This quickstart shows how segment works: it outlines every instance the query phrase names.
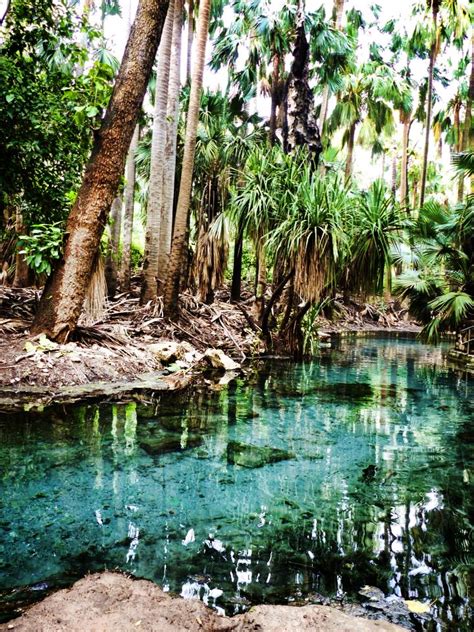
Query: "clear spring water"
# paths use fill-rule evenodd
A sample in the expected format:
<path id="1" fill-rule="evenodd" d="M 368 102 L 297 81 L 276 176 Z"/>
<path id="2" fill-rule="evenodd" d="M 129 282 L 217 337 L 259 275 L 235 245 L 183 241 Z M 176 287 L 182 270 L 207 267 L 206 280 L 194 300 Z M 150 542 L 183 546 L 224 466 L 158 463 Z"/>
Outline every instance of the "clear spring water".
<path id="1" fill-rule="evenodd" d="M 51 409 L 47 412 L 0 416 L 0 608 L 4 619 L 12 616 L 14 607 L 83 576 L 87 571 L 118 568 L 152 580 L 165 589 L 189 597 L 197 597 L 232 615 L 255 603 L 284 603 L 318 593 L 329 596 L 354 595 L 365 584 L 379 587 L 386 593 L 430 603 L 432 622 L 427 629 L 470 630 L 469 594 L 474 582 L 470 555 L 473 535 L 473 384 L 465 375 L 447 368 L 441 350 L 403 339 L 360 339 L 321 354 L 321 358 L 311 363 L 267 363 L 246 380 L 234 382 L 218 392 L 168 397 L 157 405 L 81 406 Z"/>

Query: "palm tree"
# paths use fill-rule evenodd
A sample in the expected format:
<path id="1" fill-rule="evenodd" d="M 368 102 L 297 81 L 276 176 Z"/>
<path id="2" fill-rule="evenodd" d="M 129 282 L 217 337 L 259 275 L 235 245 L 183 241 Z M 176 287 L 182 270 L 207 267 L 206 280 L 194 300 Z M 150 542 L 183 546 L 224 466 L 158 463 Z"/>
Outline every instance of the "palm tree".
<path id="1" fill-rule="evenodd" d="M 170 55 L 173 31 L 174 13 L 174 0 L 170 0 L 170 3 L 158 54 L 158 64 L 155 95 L 155 106 L 154 111 L 149 184 L 148 188 L 147 219 L 145 237 L 145 249 L 143 267 L 143 279 L 141 297 L 141 302 L 144 303 L 157 297 L 158 267 L 158 258 L 161 206 L 163 198 L 164 170 L 165 166 L 164 155 L 164 149 L 166 137 L 166 113 L 168 97 L 170 65 Z"/>
<path id="2" fill-rule="evenodd" d="M 442 36 L 454 36 L 455 42 L 461 42 L 470 24 L 469 12 L 460 0 L 427 0 L 427 7 L 431 14 L 432 24 L 430 38 L 431 38 L 429 58 L 428 78 L 425 137 L 420 195 L 420 206 L 424 205 L 428 167 L 428 157 L 431 128 L 433 97 L 433 83 L 435 63 L 440 49 Z"/>
<path id="3" fill-rule="evenodd" d="M 98 132 L 89 162 L 86 168 L 82 184 L 67 223 L 64 253 L 47 281 L 31 330 L 34 334 L 43 333 L 60 342 L 67 341 L 78 322 L 86 292 L 90 282 L 94 261 L 110 208 L 122 177 L 127 154 L 155 57 L 167 11 L 168 2 L 159 0 L 141 0 L 117 77 L 114 90 L 101 126 Z"/>
<path id="4" fill-rule="evenodd" d="M 160 212 L 160 225 L 158 249 L 158 269 L 157 276 L 159 293 L 163 292 L 171 246 L 175 182 L 177 151 L 177 140 L 179 113 L 180 81 L 182 38 L 183 10 L 183 0 L 175 0 L 175 7 L 171 54 L 171 65 L 169 79 L 169 86 L 166 115 L 166 142 L 164 150 L 164 163 L 163 188 Z"/>
<path id="5" fill-rule="evenodd" d="M 181 171 L 181 177 L 171 249 L 164 295 L 164 313 L 171 318 L 176 318 L 178 314 L 178 302 L 186 242 L 191 194 L 197 129 L 199 116 L 199 109 L 209 23 L 211 0 L 201 0 L 195 46 L 196 50 L 193 71 L 189 104 L 187 117 L 183 159 Z"/>
<path id="6" fill-rule="evenodd" d="M 318 125 L 322 134 L 323 132 L 327 117 L 330 94 L 330 85 L 328 81 L 324 88 L 323 93 L 320 114 Z M 332 19 L 332 24 L 336 29 L 341 30 L 342 28 L 342 21 L 344 9 L 344 4 L 345 0 L 334 0 Z"/>
<path id="7" fill-rule="evenodd" d="M 137 149 L 139 137 L 139 126 L 136 125 L 132 138 L 127 156 L 125 171 L 125 182 L 123 211 L 122 234 L 121 280 L 122 289 L 127 292 L 130 288 L 131 264 L 131 256 L 132 238 L 134 215 L 135 187 L 135 156 Z"/>

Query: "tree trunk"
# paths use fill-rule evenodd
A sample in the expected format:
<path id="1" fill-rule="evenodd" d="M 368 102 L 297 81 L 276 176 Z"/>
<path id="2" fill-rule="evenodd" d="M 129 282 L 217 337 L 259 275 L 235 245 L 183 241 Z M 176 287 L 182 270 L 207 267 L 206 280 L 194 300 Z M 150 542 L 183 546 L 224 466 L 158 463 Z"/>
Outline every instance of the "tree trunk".
<path id="1" fill-rule="evenodd" d="M 438 37 L 437 30 L 437 20 L 440 0 L 433 0 L 432 5 L 433 26 L 434 34 L 430 50 L 427 101 L 426 129 L 425 138 L 422 172 L 420 195 L 420 208 L 424 204 L 426 185 L 428 164 L 429 142 L 431 127 L 432 106 L 433 94 L 433 80 L 434 68 L 437 52 L 437 41 Z"/>
<path id="2" fill-rule="evenodd" d="M 135 155 L 138 144 L 139 136 L 139 125 L 136 125 L 128 152 L 125 170 L 125 180 L 123 218 L 122 245 L 121 274 L 121 284 L 124 291 L 130 291 L 131 263 L 131 255 L 133 231 L 134 209 L 135 177 Z"/>
<path id="3" fill-rule="evenodd" d="M 265 298 L 267 275 L 266 255 L 262 241 L 261 239 L 258 248 L 258 252 L 256 276 L 255 299 L 255 304 L 254 309 L 255 317 L 260 323 L 265 309 Z"/>
<path id="4" fill-rule="evenodd" d="M 164 162 L 164 178 L 161 211 L 158 257 L 158 294 L 163 293 L 171 247 L 175 186 L 177 143 L 177 135 L 179 115 L 180 78 L 181 60 L 183 14 L 183 0 L 175 0 L 175 5 L 169 86 L 166 120 L 166 138 Z"/>
<path id="5" fill-rule="evenodd" d="M 397 183 L 397 157 L 395 153 L 392 159 L 391 189 L 394 200 L 396 199 Z"/>
<path id="6" fill-rule="evenodd" d="M 474 131 L 472 127 L 472 104 L 474 100 L 474 28 L 471 29 L 471 69 L 468 93 L 462 137 L 461 151 L 464 152 L 470 147 L 471 149 L 474 145 Z M 458 185 L 457 198 L 458 202 L 462 202 L 464 197 L 464 178 L 459 176 Z M 474 180 L 471 176 L 471 192 L 474 193 L 472 190 L 472 184 Z"/>
<path id="7" fill-rule="evenodd" d="M 17 250 L 15 257 L 15 273 L 13 283 L 13 287 L 20 288 L 28 287 L 30 284 L 30 271 L 24 255 Z M 18 237 L 21 235 L 26 233 L 26 229 L 23 223 L 23 217 L 21 212 L 17 208 L 15 218 L 15 231 Z"/>
<path id="8" fill-rule="evenodd" d="M 330 94 L 328 85 L 325 85 L 323 92 L 320 116 L 318 125 L 322 138 L 324 134 L 324 127 L 327 117 Z M 334 0 L 333 13 L 332 20 L 333 24 L 338 30 L 342 30 L 342 19 L 345 0 Z"/>
<path id="9" fill-rule="evenodd" d="M 93 264 L 111 205 L 116 194 L 124 169 L 126 158 L 155 57 L 168 7 L 168 0 L 141 0 L 125 51 L 106 115 L 98 132 L 77 198 L 67 222 L 64 253 L 46 284 L 31 331 L 35 334 L 43 332 L 58 342 L 66 342 L 74 330 L 80 315 L 86 291 L 89 285 Z"/>
<path id="10" fill-rule="evenodd" d="M 243 244 L 243 226 L 241 222 L 238 228 L 238 232 L 235 240 L 234 251 L 233 269 L 231 291 L 231 301 L 235 302 L 240 300 L 241 296 L 241 286 L 242 266 Z"/>
<path id="11" fill-rule="evenodd" d="M 187 42 L 186 75 L 186 83 L 189 85 L 191 82 L 191 72 L 192 66 L 191 62 L 192 56 L 192 49 L 194 34 L 194 0 L 188 0 L 188 21 Z"/>
<path id="12" fill-rule="evenodd" d="M 112 203 L 108 228 L 108 235 L 109 239 L 105 264 L 105 276 L 107 288 L 107 294 L 109 298 L 113 298 L 117 290 L 118 282 L 118 274 L 120 237 L 121 222 L 122 200 L 118 195 Z"/>
<path id="13" fill-rule="evenodd" d="M 270 146 L 274 145 L 276 136 L 277 118 L 277 110 L 279 98 L 278 96 L 279 86 L 279 74 L 280 58 L 278 53 L 274 53 L 272 59 L 273 70 L 272 71 L 271 96 L 271 109 L 269 125 L 269 142 Z"/>
<path id="14" fill-rule="evenodd" d="M 355 139 L 356 123 L 352 123 L 349 130 L 348 145 L 348 151 L 346 160 L 345 173 L 345 180 L 349 179 L 352 175 L 352 167 Z"/>
<path id="15" fill-rule="evenodd" d="M 164 311 L 166 316 L 175 319 L 178 315 L 178 303 L 180 284 L 187 240 L 187 232 L 192 183 L 197 129 L 205 58 L 205 54 L 208 32 L 211 0 L 201 0 L 196 38 L 196 47 L 186 128 L 180 186 L 177 205 L 175 222 L 164 297 Z"/>
<path id="16" fill-rule="evenodd" d="M 310 157 L 314 168 L 316 168 L 322 148 L 319 131 L 314 112 L 314 95 L 309 83 L 309 46 L 306 38 L 303 9 L 299 7 L 296 19 L 296 27 L 297 35 L 293 55 L 293 61 L 289 78 L 287 95 L 288 129 L 288 137 L 285 144 L 290 154 L 296 147 L 303 146 L 307 148 Z"/>
<path id="17" fill-rule="evenodd" d="M 409 141 L 410 123 L 411 115 L 407 114 L 401 113 L 401 117 L 403 126 L 402 149 L 400 180 L 400 202 L 402 206 L 408 209 L 409 204 L 408 195 L 408 159 Z"/>
<path id="18" fill-rule="evenodd" d="M 174 19 L 174 0 L 170 0 L 169 6 L 158 53 L 158 61 L 152 139 L 149 183 L 147 205 L 147 218 L 145 236 L 145 248 L 143 266 L 143 281 L 141 295 L 141 304 L 157 298 L 158 268 L 158 257 L 160 238 L 160 229 L 161 209 L 163 201 L 164 181 L 165 148 L 167 124 L 166 119 L 170 69 L 170 56 L 172 40 Z"/>

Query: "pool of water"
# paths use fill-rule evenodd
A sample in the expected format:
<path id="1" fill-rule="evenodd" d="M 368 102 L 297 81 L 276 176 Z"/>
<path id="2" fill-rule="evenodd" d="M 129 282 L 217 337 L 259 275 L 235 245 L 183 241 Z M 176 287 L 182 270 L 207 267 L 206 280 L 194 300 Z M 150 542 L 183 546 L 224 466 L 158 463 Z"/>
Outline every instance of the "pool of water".
<path id="1" fill-rule="evenodd" d="M 383 592 L 431 605 L 425 629 L 471 630 L 470 592 L 474 583 L 472 560 L 473 396 L 472 379 L 447 367 L 442 350 L 407 339 L 359 339 L 321 353 L 321 357 L 310 363 L 267 362 L 246 378 L 210 392 L 170 398 L 151 404 L 94 405 L 54 408 L 42 413 L 0 415 L 0 610 L 6 620 L 19 604 L 40 597 L 52 588 L 69 584 L 89 571 L 118 568 L 152 580 L 166 590 L 201 599 L 221 612 L 238 613 L 255 603 L 286 603 L 315 595 L 352 598 L 366 584 L 379 587 Z"/>

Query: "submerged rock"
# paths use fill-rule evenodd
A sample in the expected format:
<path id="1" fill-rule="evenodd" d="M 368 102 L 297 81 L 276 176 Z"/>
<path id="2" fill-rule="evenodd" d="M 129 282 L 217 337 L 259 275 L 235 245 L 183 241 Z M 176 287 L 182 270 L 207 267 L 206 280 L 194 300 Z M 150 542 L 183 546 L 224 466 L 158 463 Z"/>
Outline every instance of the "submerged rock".
<path id="1" fill-rule="evenodd" d="M 150 455 L 156 455 L 173 452 L 181 451 L 199 446 L 202 442 L 200 435 L 188 435 L 184 436 L 181 434 L 168 433 L 170 434 L 161 434 L 152 436 L 142 440 L 139 445 L 143 449 Z"/>
<path id="2" fill-rule="evenodd" d="M 276 448 L 265 446 L 257 446 L 234 441 L 229 441 L 227 448 L 227 463 L 250 468 L 257 468 L 272 463 L 295 458 L 294 454 L 288 451 Z"/>

